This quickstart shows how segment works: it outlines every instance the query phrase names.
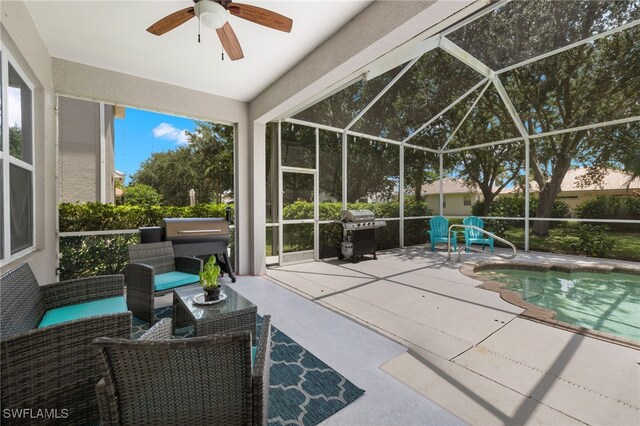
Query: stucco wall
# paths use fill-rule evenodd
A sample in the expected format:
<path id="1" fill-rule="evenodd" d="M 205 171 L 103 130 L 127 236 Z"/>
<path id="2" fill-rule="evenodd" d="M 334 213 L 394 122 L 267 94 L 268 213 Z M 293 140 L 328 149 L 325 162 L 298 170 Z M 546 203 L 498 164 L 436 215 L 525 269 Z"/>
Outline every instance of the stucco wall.
<path id="1" fill-rule="evenodd" d="M 467 216 L 471 215 L 472 206 L 479 197 L 474 194 L 469 194 L 458 193 L 454 194 L 445 194 L 445 201 L 446 205 L 443 214 L 445 216 Z M 435 215 L 439 214 L 439 194 L 430 194 L 425 197 L 429 207 L 433 210 Z M 464 200 L 465 196 L 469 196 L 472 205 L 464 206 Z"/>
<path id="2" fill-rule="evenodd" d="M 35 150 L 34 167 L 36 212 L 35 217 L 35 229 L 36 251 L 2 267 L 2 272 L 28 261 L 40 283 L 52 282 L 56 280 L 55 270 L 57 263 L 57 242 L 56 238 L 57 216 L 56 177 L 56 141 L 55 96 L 53 88 L 52 63 L 51 59 L 23 2 L 14 1 L 1 3 L 2 20 L 1 25 L 1 41 L 34 85 L 34 144 Z"/>
<path id="3" fill-rule="evenodd" d="M 59 175 L 58 194 L 60 202 L 100 202 L 102 198 L 100 184 L 104 185 L 104 203 L 114 203 L 114 123 L 114 106 L 108 104 L 104 104 L 104 138 L 105 142 L 104 161 L 104 172 L 101 178 L 101 144 L 100 103 L 79 99 L 60 96 L 58 100 L 58 141 L 59 145 L 58 158 Z"/>
<path id="4" fill-rule="evenodd" d="M 59 172 L 59 196 L 61 202 L 90 202 L 100 201 L 99 183 L 100 179 L 100 108 L 99 103 L 65 97 L 58 97 L 58 113 Z"/>
<path id="5" fill-rule="evenodd" d="M 110 203 L 114 203 L 115 189 L 114 172 L 115 168 L 114 153 L 115 138 L 114 119 L 114 105 L 104 105 L 105 141 L 105 163 L 103 183 L 104 184 L 105 202 Z"/>

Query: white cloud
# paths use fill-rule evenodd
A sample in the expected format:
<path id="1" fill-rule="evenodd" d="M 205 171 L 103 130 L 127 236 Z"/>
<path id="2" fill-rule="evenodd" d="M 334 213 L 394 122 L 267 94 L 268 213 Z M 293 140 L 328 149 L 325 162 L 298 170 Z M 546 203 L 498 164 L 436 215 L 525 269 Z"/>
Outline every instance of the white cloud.
<path id="1" fill-rule="evenodd" d="M 174 141 L 179 145 L 184 145 L 188 144 L 188 138 L 185 130 L 176 128 L 170 124 L 166 123 L 162 123 L 155 127 L 152 131 L 155 138 L 164 139 Z"/>

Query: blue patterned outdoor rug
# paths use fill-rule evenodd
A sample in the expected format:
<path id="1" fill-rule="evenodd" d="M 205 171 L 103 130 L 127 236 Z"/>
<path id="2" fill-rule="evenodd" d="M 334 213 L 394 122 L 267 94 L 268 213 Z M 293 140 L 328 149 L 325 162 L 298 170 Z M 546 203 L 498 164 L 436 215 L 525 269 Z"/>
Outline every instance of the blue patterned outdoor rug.
<path id="1" fill-rule="evenodd" d="M 272 326 L 272 342 L 269 403 L 269 425 L 298 425 L 313 426 L 323 421 L 360 397 L 365 392 L 356 386 L 278 329 Z M 134 339 L 138 338 L 149 328 L 149 324 L 134 317 L 132 335 Z M 191 326 L 175 330 L 176 337 L 181 338 L 190 337 L 194 334 Z M 171 307 L 156 309 L 156 318 L 171 318 Z M 262 318 L 258 316 L 258 334 L 262 323 Z"/>

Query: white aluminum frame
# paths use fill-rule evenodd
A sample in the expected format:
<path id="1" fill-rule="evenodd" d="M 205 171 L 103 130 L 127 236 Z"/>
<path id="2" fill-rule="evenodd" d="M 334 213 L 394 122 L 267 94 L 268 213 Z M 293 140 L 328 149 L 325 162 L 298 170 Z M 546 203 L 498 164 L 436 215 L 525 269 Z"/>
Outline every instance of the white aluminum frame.
<path id="1" fill-rule="evenodd" d="M 491 83 L 489 80 L 485 85 L 464 116 L 460 122 L 449 136 L 444 144 L 439 151 L 444 151 L 449 144 L 453 139 L 459 129 L 466 120 L 470 114 L 475 108 L 478 103 L 483 96 L 486 91 Z"/>
<path id="2" fill-rule="evenodd" d="M 2 112 L 2 135 L 0 157 L 2 168 L 3 221 L 0 225 L 3 229 L 3 248 L 4 258 L 0 260 L 0 267 L 36 250 L 37 226 L 37 219 L 36 215 L 37 207 L 36 187 L 35 187 L 37 163 L 35 148 L 35 86 L 18 64 L 4 44 L 0 43 L 0 51 L 1 55 L 0 70 L 3 84 L 1 88 L 3 105 Z M 9 80 L 8 75 L 9 63 L 31 91 L 31 158 L 32 164 L 11 156 L 9 152 L 9 128 L 7 106 Z M 32 237 L 30 246 L 15 253 L 11 254 L 10 187 L 10 165 L 15 165 L 31 173 L 32 215 Z"/>
<path id="3" fill-rule="evenodd" d="M 286 166 L 282 166 L 282 130 L 281 126 L 282 122 L 278 122 L 278 171 L 278 223 L 270 226 L 278 226 L 279 237 L 278 240 L 278 260 L 280 265 L 285 264 L 284 257 L 292 253 L 308 253 L 313 252 L 313 260 L 319 260 L 319 178 L 318 174 L 319 166 L 319 130 L 316 126 L 314 130 L 315 140 L 314 148 L 315 152 L 315 169 Z M 284 187 L 283 189 L 284 173 L 295 173 L 312 175 L 314 179 L 313 188 L 313 218 L 307 219 L 284 220 L 283 215 L 284 206 L 283 201 Z M 284 226 L 291 224 L 313 224 L 314 236 L 314 246 L 313 250 L 306 250 L 295 252 L 284 253 L 284 243 L 283 239 L 284 231 Z"/>
<path id="4" fill-rule="evenodd" d="M 640 24 L 640 20 L 636 20 L 620 26 L 594 35 L 579 41 L 570 44 L 533 57 L 526 60 L 495 71 L 497 75 L 538 61 L 565 51 L 570 50 L 581 45 L 589 43 L 614 34 L 636 26 Z"/>
<path id="5" fill-rule="evenodd" d="M 105 203 L 106 201 L 106 158 L 105 160 L 106 152 L 106 137 L 105 133 L 106 129 L 105 114 L 105 102 L 99 102 L 99 130 L 100 146 L 99 153 L 100 157 L 99 160 L 100 164 L 99 169 L 99 178 L 98 178 L 100 203 Z"/>
<path id="6" fill-rule="evenodd" d="M 530 148 L 533 140 L 576 131 L 606 127 L 640 121 L 640 116 L 635 116 L 541 133 L 530 134 L 525 127 L 517 111 L 500 80 L 500 74 L 600 39 L 639 25 L 640 19 L 628 23 L 498 70 L 494 70 L 446 37 L 447 35 L 508 3 L 513 0 L 503 0 L 489 6 L 480 12 L 449 27 L 440 33 L 422 40 L 419 45 L 409 46 L 402 52 L 419 51 L 419 55 L 410 60 L 407 66 L 387 84 L 345 128 L 339 128 L 292 118 L 286 118 L 280 121 L 315 128 L 317 134 L 319 129 L 342 133 L 342 199 L 343 209 L 347 208 L 347 181 L 348 169 L 347 165 L 349 136 L 396 145 L 399 145 L 400 155 L 399 197 L 400 205 L 400 218 L 383 218 L 384 220 L 400 220 L 400 244 L 404 247 L 404 221 L 411 219 L 427 219 L 434 216 L 404 217 L 404 168 L 405 148 L 425 151 L 439 155 L 440 182 L 439 213 L 444 214 L 444 195 L 443 191 L 444 163 L 443 156 L 447 154 L 511 143 L 524 143 L 525 155 L 525 217 L 500 218 L 494 217 L 486 217 L 492 219 L 525 221 L 525 251 L 529 250 L 529 221 L 563 221 L 617 223 L 638 223 L 634 221 L 597 219 L 562 219 L 529 217 L 530 185 Z M 442 49 L 483 76 L 481 80 L 436 115 L 432 117 L 401 141 L 361 133 L 350 130 L 383 95 L 419 60 L 421 56 L 437 47 Z M 475 145 L 446 149 L 459 129 L 492 83 L 496 90 L 521 136 Z M 433 149 L 411 144 L 410 140 L 483 85 L 485 86 L 455 129 L 439 149 Z M 382 74 L 379 69 L 390 70 L 387 64 L 397 60 L 399 49 L 389 52 L 389 58 L 384 56 L 369 66 L 371 70 L 379 70 L 371 76 Z M 319 154 L 316 147 L 316 161 Z M 335 94 L 338 90 L 333 90 L 330 94 Z M 320 168 L 316 164 L 316 174 Z M 361 76 L 351 81 L 360 80 Z M 325 94 L 321 99 L 329 97 Z"/>
<path id="7" fill-rule="evenodd" d="M 421 57 L 416 57 L 407 64 L 386 86 L 365 106 L 363 110 L 360 111 L 344 129 L 348 131 L 356 122 L 360 120 L 376 102 L 384 96 L 390 88 L 394 86 L 415 64 Z"/>
<path id="8" fill-rule="evenodd" d="M 453 102 L 434 116 L 408 136 L 401 142 L 406 143 L 411 139 L 418 134 L 432 123 L 442 116 L 456 105 L 467 97 L 471 94 L 477 89 L 487 82 L 488 78 L 484 78 L 478 82 Z M 435 152 L 439 152 L 439 150 L 432 150 Z"/>

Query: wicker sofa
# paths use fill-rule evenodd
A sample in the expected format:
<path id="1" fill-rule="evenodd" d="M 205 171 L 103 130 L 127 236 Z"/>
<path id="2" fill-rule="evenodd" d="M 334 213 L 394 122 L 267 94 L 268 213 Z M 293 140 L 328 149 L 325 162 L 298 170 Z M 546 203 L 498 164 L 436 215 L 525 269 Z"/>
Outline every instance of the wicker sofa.
<path id="1" fill-rule="evenodd" d="M 249 332 L 242 332 L 185 339 L 171 340 L 172 326 L 170 319 L 163 319 L 155 325 L 137 341 L 122 339 L 99 338 L 94 341 L 103 378 L 96 386 L 102 425 L 173 424 L 232 425 L 266 425 L 268 420 L 268 407 L 271 336 L 270 315 L 264 318 L 257 348 L 251 348 L 251 336 Z"/>
<path id="2" fill-rule="evenodd" d="M 155 322 L 153 311 L 156 296 L 160 296 L 173 292 L 174 288 L 199 282 L 200 278 L 199 274 L 202 269 L 202 260 L 194 257 L 175 257 L 173 253 L 173 246 L 169 240 L 164 242 L 141 244 L 133 244 L 129 246 L 129 263 L 124 268 L 124 275 L 127 288 L 127 304 L 133 315 L 151 324 Z"/>
<path id="3" fill-rule="evenodd" d="M 99 336 L 131 338 L 131 313 L 127 311 L 124 301 L 124 282 L 122 274 L 71 280 L 40 286 L 27 263 L 2 275 L 0 282 L 0 325 L 1 399 L 3 411 L 3 424 L 20 423 L 25 425 L 25 419 L 5 418 L 6 410 L 31 409 L 29 424 L 45 424 L 63 421 L 69 424 L 89 424 L 98 421 L 98 406 L 93 386 L 100 379 L 91 342 Z M 54 410 L 41 418 L 32 418 L 38 415 L 38 410 Z M 88 307 L 90 317 L 83 315 L 83 307 Z M 106 313 L 121 308 L 125 311 Z"/>

